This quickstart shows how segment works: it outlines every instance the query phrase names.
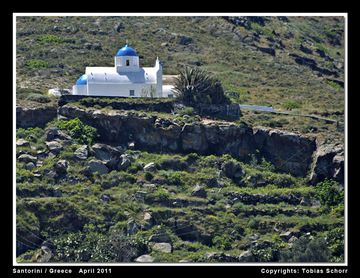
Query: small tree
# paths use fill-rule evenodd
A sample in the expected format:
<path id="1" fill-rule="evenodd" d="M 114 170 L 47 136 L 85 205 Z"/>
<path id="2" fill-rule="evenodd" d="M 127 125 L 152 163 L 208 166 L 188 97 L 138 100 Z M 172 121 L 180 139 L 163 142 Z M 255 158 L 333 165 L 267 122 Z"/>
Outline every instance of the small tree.
<path id="1" fill-rule="evenodd" d="M 193 106 L 197 104 L 222 104 L 230 102 L 228 98 L 224 95 L 224 92 L 220 82 L 216 79 L 212 77 L 209 73 L 199 68 L 185 67 L 175 79 L 174 89 L 176 97 L 179 99 L 186 105 Z"/>

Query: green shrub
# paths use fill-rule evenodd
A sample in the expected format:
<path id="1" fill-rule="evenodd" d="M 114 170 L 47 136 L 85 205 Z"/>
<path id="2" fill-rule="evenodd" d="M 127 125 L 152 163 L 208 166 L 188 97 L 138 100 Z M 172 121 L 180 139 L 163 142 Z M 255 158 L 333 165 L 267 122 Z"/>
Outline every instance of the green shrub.
<path id="1" fill-rule="evenodd" d="M 328 244 L 333 256 L 338 257 L 343 259 L 344 253 L 344 237 L 345 235 L 344 228 L 340 227 L 329 231 L 326 234 L 326 240 Z"/>
<path id="2" fill-rule="evenodd" d="M 44 130 L 38 127 L 34 127 L 36 128 L 25 128 L 27 129 L 22 128 L 18 128 L 16 131 L 16 136 L 17 138 L 21 138 L 32 142 L 37 142 L 37 140 L 41 138 L 44 134 Z"/>
<path id="3" fill-rule="evenodd" d="M 57 122 L 57 127 L 63 130 L 67 131 L 68 134 L 79 143 L 82 144 L 89 144 L 89 145 L 93 144 L 93 143 L 97 136 L 97 130 L 93 127 L 85 124 L 78 118 L 74 118 L 76 119 L 68 120 L 61 120 Z"/>
<path id="4" fill-rule="evenodd" d="M 28 100 L 37 102 L 42 103 L 49 103 L 51 100 L 49 96 L 44 95 L 40 94 L 32 93 L 33 94 L 29 94 L 26 98 Z"/>
<path id="5" fill-rule="evenodd" d="M 38 37 L 38 41 L 42 43 L 59 43 L 63 41 L 64 40 L 60 37 L 55 35 L 51 35 L 47 34 L 48 35 L 40 35 L 42 36 Z"/>
<path id="6" fill-rule="evenodd" d="M 284 103 L 282 104 L 284 105 L 282 105 L 284 109 L 289 110 L 291 110 L 301 108 L 301 104 L 299 102 L 295 101 L 288 101 Z"/>
<path id="7" fill-rule="evenodd" d="M 230 250 L 232 246 L 232 242 L 231 238 L 228 237 L 230 236 L 224 235 L 220 236 L 215 236 L 212 241 L 215 247 L 216 247 L 223 250 Z"/>
<path id="8" fill-rule="evenodd" d="M 191 116 L 195 114 L 194 112 L 194 108 L 192 107 L 183 107 L 185 108 L 177 109 L 176 108 L 175 113 L 181 116 L 187 115 Z"/>
<path id="9" fill-rule="evenodd" d="M 329 206 L 336 206 L 344 202 L 344 192 L 339 183 L 333 180 L 329 180 L 327 179 L 322 182 L 317 184 L 315 188 L 316 192 L 315 194 L 316 198 L 320 201 L 322 205 Z"/>
<path id="10" fill-rule="evenodd" d="M 280 260 L 283 262 L 328 262 L 330 258 L 330 251 L 328 247 L 324 238 L 318 238 L 312 239 L 305 237 L 300 237 L 293 245 L 291 249 L 282 251 L 280 254 Z"/>
<path id="11" fill-rule="evenodd" d="M 43 60 L 31 59 L 33 60 L 28 60 L 25 65 L 30 68 L 33 69 L 35 69 L 48 68 L 49 66 L 48 62 Z"/>

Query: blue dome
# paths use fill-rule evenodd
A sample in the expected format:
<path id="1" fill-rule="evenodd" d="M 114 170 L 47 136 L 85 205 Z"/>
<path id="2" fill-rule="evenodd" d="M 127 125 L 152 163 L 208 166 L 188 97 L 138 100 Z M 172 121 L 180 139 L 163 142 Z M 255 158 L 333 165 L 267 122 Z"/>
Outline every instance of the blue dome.
<path id="1" fill-rule="evenodd" d="M 118 50 L 117 54 L 115 55 L 118 56 L 138 56 L 135 50 L 127 45 L 125 45 L 125 46 Z"/>
<path id="2" fill-rule="evenodd" d="M 76 81 L 76 85 L 87 85 L 87 75 L 85 74 L 83 75 Z"/>

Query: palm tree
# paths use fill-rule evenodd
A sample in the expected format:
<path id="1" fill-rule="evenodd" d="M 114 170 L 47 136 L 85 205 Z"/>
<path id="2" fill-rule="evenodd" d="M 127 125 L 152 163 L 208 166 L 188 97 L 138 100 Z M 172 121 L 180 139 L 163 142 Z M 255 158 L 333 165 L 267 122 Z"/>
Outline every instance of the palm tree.
<path id="1" fill-rule="evenodd" d="M 199 68 L 194 68 L 186 66 L 175 79 L 174 87 L 175 95 L 187 105 L 194 105 L 199 103 L 208 104 L 214 104 L 227 103 L 228 101 L 224 94 L 223 90 L 221 86 L 220 82 L 213 78 L 210 74 L 203 70 Z"/>

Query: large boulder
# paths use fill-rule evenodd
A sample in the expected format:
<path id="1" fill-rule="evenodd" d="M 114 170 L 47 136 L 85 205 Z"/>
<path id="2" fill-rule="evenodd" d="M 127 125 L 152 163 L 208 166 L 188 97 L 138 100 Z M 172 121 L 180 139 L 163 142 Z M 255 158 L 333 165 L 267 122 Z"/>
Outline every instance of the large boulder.
<path id="1" fill-rule="evenodd" d="M 109 170 L 103 162 L 99 160 L 91 159 L 88 164 L 88 168 L 91 173 L 105 174 L 109 172 Z"/>
<path id="2" fill-rule="evenodd" d="M 67 172 L 69 166 L 68 165 L 68 161 L 64 160 L 60 160 L 55 163 L 54 168 L 55 172 L 59 175 L 65 175 Z"/>
<path id="3" fill-rule="evenodd" d="M 162 242 L 160 243 L 154 243 L 150 244 L 151 249 L 157 251 L 165 253 L 171 253 L 172 251 L 172 247 L 170 243 Z"/>
<path id="4" fill-rule="evenodd" d="M 255 262 L 256 260 L 256 258 L 250 250 L 247 250 L 240 254 L 239 258 L 238 256 L 238 261 L 241 262 Z"/>
<path id="5" fill-rule="evenodd" d="M 109 145 L 98 143 L 96 144 L 94 144 L 91 148 L 96 158 L 106 162 L 110 161 L 111 159 L 115 157 L 119 157 L 121 154 L 120 150 L 116 148 Z"/>
<path id="6" fill-rule="evenodd" d="M 225 162 L 224 162 L 221 167 L 221 173 L 225 176 L 231 179 L 236 179 L 240 178 L 244 175 L 244 171 L 242 169 L 240 164 L 232 160 L 230 160 Z"/>
<path id="7" fill-rule="evenodd" d="M 191 196 L 203 198 L 206 198 L 207 197 L 207 193 L 205 189 L 199 185 L 196 185 L 192 191 L 191 194 Z"/>
<path id="8" fill-rule="evenodd" d="M 160 243 L 162 242 L 171 243 L 172 241 L 170 237 L 165 231 L 161 230 L 160 230 L 149 237 L 149 242 L 156 242 Z"/>
<path id="9" fill-rule="evenodd" d="M 29 141 L 27 141 L 23 139 L 18 139 L 16 142 L 16 146 L 19 147 L 29 147 L 30 145 Z"/>
<path id="10" fill-rule="evenodd" d="M 149 162 L 151 163 L 146 164 L 143 169 L 143 170 L 148 172 L 152 172 L 156 171 L 157 168 L 155 163 L 153 162 Z"/>
<path id="11" fill-rule="evenodd" d="M 87 159 L 89 154 L 88 150 L 88 146 L 86 145 L 82 145 L 82 146 L 75 150 L 74 155 L 74 157 L 80 160 L 85 160 Z"/>
<path id="12" fill-rule="evenodd" d="M 36 164 L 37 160 L 37 157 L 33 156 L 29 154 L 24 154 L 20 155 L 17 159 L 18 159 L 18 161 L 27 163 L 31 162 L 35 164 Z"/>
<path id="13" fill-rule="evenodd" d="M 71 137 L 64 132 L 55 127 L 50 127 L 52 128 L 47 129 L 45 133 L 46 139 L 46 141 L 52 141 L 56 139 L 63 140 L 71 140 Z"/>
<path id="14" fill-rule="evenodd" d="M 46 142 L 46 147 L 47 145 L 48 150 L 54 154 L 59 154 L 60 152 L 63 148 L 62 144 L 60 142 L 56 141 L 49 141 L 51 142 Z"/>
<path id="15" fill-rule="evenodd" d="M 313 166 L 311 172 L 310 179 L 310 183 L 315 184 L 322 181 L 326 178 L 331 178 L 336 180 L 342 184 L 344 184 L 344 149 L 341 145 L 329 144 L 324 144 L 319 146 L 315 154 Z"/>
<path id="16" fill-rule="evenodd" d="M 135 262 L 144 263 L 150 263 L 154 262 L 154 258 L 151 256 L 146 254 L 144 255 L 143 255 L 135 259 Z"/>

